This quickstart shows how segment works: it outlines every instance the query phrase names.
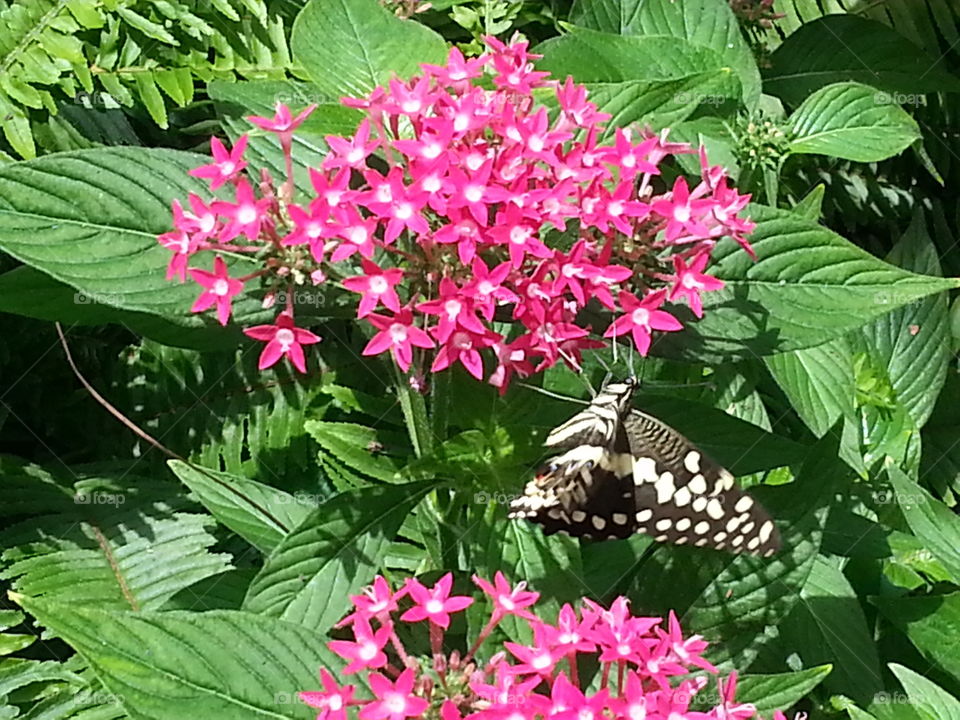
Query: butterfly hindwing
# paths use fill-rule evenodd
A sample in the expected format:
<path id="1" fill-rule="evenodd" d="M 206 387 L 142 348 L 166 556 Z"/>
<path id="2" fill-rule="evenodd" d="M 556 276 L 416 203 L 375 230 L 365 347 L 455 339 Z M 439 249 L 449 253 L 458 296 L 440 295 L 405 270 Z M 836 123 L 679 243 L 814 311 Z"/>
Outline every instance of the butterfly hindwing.
<path id="1" fill-rule="evenodd" d="M 595 539 L 624 538 L 641 531 L 658 541 L 771 556 L 780 546 L 780 537 L 769 514 L 737 485 L 732 474 L 667 425 L 649 415 L 630 408 L 635 382 L 629 381 L 608 384 L 588 407 L 550 432 L 544 445 L 565 451 L 553 458 L 510 505 L 510 518 L 525 518 L 542 526 L 545 533 L 564 532 L 574 536 Z"/>
<path id="2" fill-rule="evenodd" d="M 780 548 L 780 537 L 773 520 L 762 506 L 737 486 L 734 476 L 675 430 L 652 416 L 633 410 L 623 420 L 634 459 L 633 479 L 635 485 L 638 531 L 647 533 L 658 541 L 770 556 Z"/>

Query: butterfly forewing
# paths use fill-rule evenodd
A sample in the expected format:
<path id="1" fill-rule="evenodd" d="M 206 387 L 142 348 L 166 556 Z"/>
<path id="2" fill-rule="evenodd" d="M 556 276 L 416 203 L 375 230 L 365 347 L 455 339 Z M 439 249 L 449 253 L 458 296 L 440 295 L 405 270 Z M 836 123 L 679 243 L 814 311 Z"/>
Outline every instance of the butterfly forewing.
<path id="1" fill-rule="evenodd" d="M 527 484 L 523 495 L 511 503 L 510 518 L 525 518 L 541 525 L 547 534 L 562 531 L 577 537 L 600 539 L 627 537 L 636 532 L 648 533 L 657 541 L 768 555 L 779 549 L 780 537 L 770 517 L 762 507 L 736 486 L 733 475 L 698 449 L 676 431 L 652 416 L 630 409 L 634 385 L 633 380 L 608 384 L 587 408 L 550 432 L 544 445 L 565 451 L 551 459 L 539 474 Z"/>

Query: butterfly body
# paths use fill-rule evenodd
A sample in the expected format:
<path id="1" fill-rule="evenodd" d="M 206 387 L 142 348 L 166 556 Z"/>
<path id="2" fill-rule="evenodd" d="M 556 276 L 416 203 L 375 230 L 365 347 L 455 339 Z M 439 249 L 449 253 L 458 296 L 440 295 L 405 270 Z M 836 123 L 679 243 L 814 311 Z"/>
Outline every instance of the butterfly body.
<path id="1" fill-rule="evenodd" d="M 524 494 L 511 503 L 510 518 L 525 518 L 541 525 L 546 533 L 562 532 L 590 539 L 621 539 L 640 531 L 661 542 L 770 556 L 780 548 L 780 536 L 768 513 L 737 486 L 734 476 L 673 429 L 654 417 L 633 409 L 631 402 L 636 383 L 632 379 L 608 384 L 589 406 L 549 433 L 544 445 L 560 451 L 525 488 Z"/>

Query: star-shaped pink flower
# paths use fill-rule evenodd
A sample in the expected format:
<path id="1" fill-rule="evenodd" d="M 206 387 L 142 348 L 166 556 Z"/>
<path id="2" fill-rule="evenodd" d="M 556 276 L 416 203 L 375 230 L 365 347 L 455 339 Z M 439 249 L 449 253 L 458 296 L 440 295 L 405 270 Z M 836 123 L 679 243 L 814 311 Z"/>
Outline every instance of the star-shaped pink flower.
<path id="1" fill-rule="evenodd" d="M 604 337 L 615 337 L 630 332 L 640 355 L 646 356 L 649 350 L 652 330 L 677 331 L 683 327 L 679 320 L 665 311 L 657 309 L 665 302 L 666 290 L 661 290 L 648 294 L 642 301 L 630 292 L 622 291 L 619 296 L 620 303 L 625 313 L 614 321 L 605 332 Z"/>
<path id="2" fill-rule="evenodd" d="M 320 710 L 315 720 L 347 720 L 347 713 L 346 708 L 351 705 L 357 705 L 361 702 L 353 699 L 354 685 L 339 686 L 334 678 L 325 668 L 320 668 L 320 677 L 324 691 L 300 691 L 297 696 L 307 705 Z"/>
<path id="3" fill-rule="evenodd" d="M 413 314 L 411 308 L 404 308 L 392 317 L 371 313 L 364 318 L 379 330 L 368 343 L 362 352 L 363 355 L 377 355 L 389 349 L 400 369 L 406 372 L 412 363 L 413 347 L 434 348 L 434 342 L 424 330 L 414 325 Z"/>
<path id="4" fill-rule="evenodd" d="M 242 157 L 248 142 L 248 137 L 245 133 L 237 141 L 231 150 L 227 151 L 222 142 L 217 137 L 211 137 L 211 151 L 214 159 L 213 163 L 190 170 L 188 174 L 194 177 L 208 179 L 212 190 L 216 190 L 225 183 L 236 178 L 247 165 Z"/>
<path id="5" fill-rule="evenodd" d="M 217 256 L 214 260 L 214 272 L 198 269 L 190 269 L 190 274 L 194 281 L 201 285 L 204 289 L 191 308 L 191 312 L 203 312 L 216 304 L 218 320 L 222 325 L 226 325 L 230 317 L 232 298 L 242 291 L 244 284 L 241 280 L 229 277 L 226 264 L 221 257 Z"/>
<path id="6" fill-rule="evenodd" d="M 400 313 L 400 301 L 395 289 L 396 285 L 403 279 L 403 270 L 396 268 L 382 269 L 370 260 L 363 258 L 361 264 L 365 275 L 343 279 L 342 283 L 347 289 L 361 294 L 357 317 L 362 318 L 368 315 L 381 303 L 395 313 Z"/>
<path id="7" fill-rule="evenodd" d="M 462 611 L 474 602 L 473 598 L 466 596 L 450 596 L 453 579 L 452 573 L 447 573 L 432 588 L 428 589 L 416 579 L 409 580 L 406 587 L 409 595 L 415 604 L 401 616 L 401 620 L 408 622 L 416 622 L 427 620 L 443 628 L 448 628 L 450 621 L 450 613 Z"/>
<path id="8" fill-rule="evenodd" d="M 376 699 L 367 703 L 359 712 L 359 720 L 404 720 L 408 717 L 418 717 L 423 714 L 429 705 L 428 701 L 412 694 L 415 678 L 413 669 L 409 668 L 402 672 L 394 683 L 379 673 L 372 673 L 369 677 L 370 687 Z"/>
<path id="9" fill-rule="evenodd" d="M 260 356 L 258 366 L 262 370 L 273 366 L 281 357 L 286 356 L 300 373 L 306 373 L 305 359 L 302 346 L 320 342 L 321 338 L 312 332 L 302 328 L 295 327 L 293 317 L 287 310 L 279 314 L 274 325 L 261 325 L 245 329 L 244 333 L 250 337 L 267 343 Z"/>

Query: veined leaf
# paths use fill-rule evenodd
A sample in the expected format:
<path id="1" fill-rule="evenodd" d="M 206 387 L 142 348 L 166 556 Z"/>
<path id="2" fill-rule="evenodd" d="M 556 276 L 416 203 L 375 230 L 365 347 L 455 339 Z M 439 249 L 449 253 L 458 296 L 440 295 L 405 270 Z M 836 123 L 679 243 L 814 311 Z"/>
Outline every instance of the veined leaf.
<path id="1" fill-rule="evenodd" d="M 854 588 L 832 561 L 820 556 L 816 561 L 800 594 L 800 600 L 792 612 L 779 626 L 782 642 L 797 652 L 805 666 L 829 661 L 835 670 L 824 682 L 830 692 L 848 695 L 865 705 L 883 688 L 878 652 Z"/>
<path id="2" fill-rule="evenodd" d="M 663 334 L 653 345 L 656 353 L 718 363 L 737 357 L 762 356 L 821 344 L 863 324 L 873 318 L 909 302 L 960 285 L 960 281 L 911 273 L 883 262 L 834 233 L 787 210 L 751 205 L 749 211 L 758 226 L 749 239 L 759 257 L 755 263 L 735 242 L 724 240 L 716 246 L 711 272 L 727 284 L 723 289 L 704 294 L 705 317 L 698 321 L 681 306 L 674 309 L 686 326 L 684 332 Z"/>
<path id="3" fill-rule="evenodd" d="M 818 154 L 861 162 L 875 162 L 889 158 L 899 153 L 920 137 L 920 131 L 916 121 L 895 103 L 883 101 L 884 95 L 875 89 L 858 83 L 849 82 L 829 85 L 821 88 L 805 99 L 798 109 L 789 118 L 788 127 L 792 136 L 788 151 L 797 154 Z"/>
<path id="4" fill-rule="evenodd" d="M 872 599 L 884 617 L 904 633 L 925 658 L 956 679 L 960 679 L 960 661 L 949 638 L 954 638 L 960 626 L 960 592 L 946 595 L 919 597 L 885 597 Z M 942 717 L 935 714 L 934 719 Z"/>
<path id="5" fill-rule="evenodd" d="M 345 96 L 357 97 L 365 95 L 376 86 L 387 82 L 393 73 L 405 78 L 417 72 L 421 63 L 443 64 L 447 56 L 447 44 L 439 34 L 413 20 L 400 20 L 374 0 L 311 0 L 298 15 L 293 27 L 291 43 L 294 57 L 321 91 L 333 100 Z"/>
<path id="6" fill-rule="evenodd" d="M 317 668 L 328 668 L 336 674 L 342 663 L 314 636 L 301 626 L 246 612 L 231 611 L 150 613 L 118 612 L 17 596 L 13 597 L 41 623 L 71 644 L 92 666 L 108 690 L 117 696 L 132 717 L 160 720 L 181 720 L 186 717 L 233 718 L 278 720 L 311 715 L 295 696 L 299 690 L 317 688 Z"/>
<path id="7" fill-rule="evenodd" d="M 913 706 L 921 712 L 939 720 L 960 720 L 960 701 L 949 693 L 925 677 L 901 665 L 891 663 L 889 667 L 903 685 Z"/>
<path id="8" fill-rule="evenodd" d="M 736 18 L 725 0 L 579 0 L 571 12 L 571 21 L 579 25 L 601 31 L 626 35 L 666 35 L 689 41 L 693 45 L 709 48 L 718 53 L 726 64 L 735 71 L 743 88 L 744 103 L 751 109 L 756 107 L 760 97 L 760 78 L 753 55 L 745 41 Z"/>
<path id="9" fill-rule="evenodd" d="M 406 516 L 434 485 L 430 482 L 403 485 L 375 486 L 339 494 L 322 504 L 276 546 L 251 586 L 244 604 L 244 609 L 298 623 L 319 632 L 326 631 L 345 615 L 350 606 L 349 596 L 370 582 L 382 564 L 383 557 Z"/>
<path id="10" fill-rule="evenodd" d="M 207 162 L 202 155 L 161 149 L 127 148 L 102 148 L 45 156 L 36 160 L 0 167 L 0 249 L 84 293 L 87 297 L 105 305 L 162 315 L 181 324 L 199 326 L 205 321 L 188 313 L 197 293 L 192 286 L 164 280 L 170 253 L 158 244 L 155 236 L 172 229 L 171 202 L 193 191 L 205 197 L 210 195 L 201 182 L 186 175 L 189 170 Z M 244 299 L 234 304 L 234 316 L 242 321 L 262 313 L 254 299 Z"/>
<path id="11" fill-rule="evenodd" d="M 930 55 L 884 24 L 852 14 L 831 14 L 805 24 L 787 38 L 771 57 L 771 69 L 764 73 L 764 89 L 794 106 L 798 105 L 814 91 L 832 83 L 853 81 L 865 84 L 885 93 L 893 103 L 899 94 L 915 97 L 923 93 L 960 90 L 960 80 L 945 70 L 935 57 Z"/>
<path id="12" fill-rule="evenodd" d="M 318 504 L 319 499 L 309 503 L 303 494 L 291 494 L 240 476 L 219 472 L 204 468 L 195 468 L 176 460 L 171 460 L 168 464 L 172 471 L 197 495 L 199 500 L 221 523 L 235 532 L 263 552 L 270 552 L 288 534 L 305 519 Z"/>

